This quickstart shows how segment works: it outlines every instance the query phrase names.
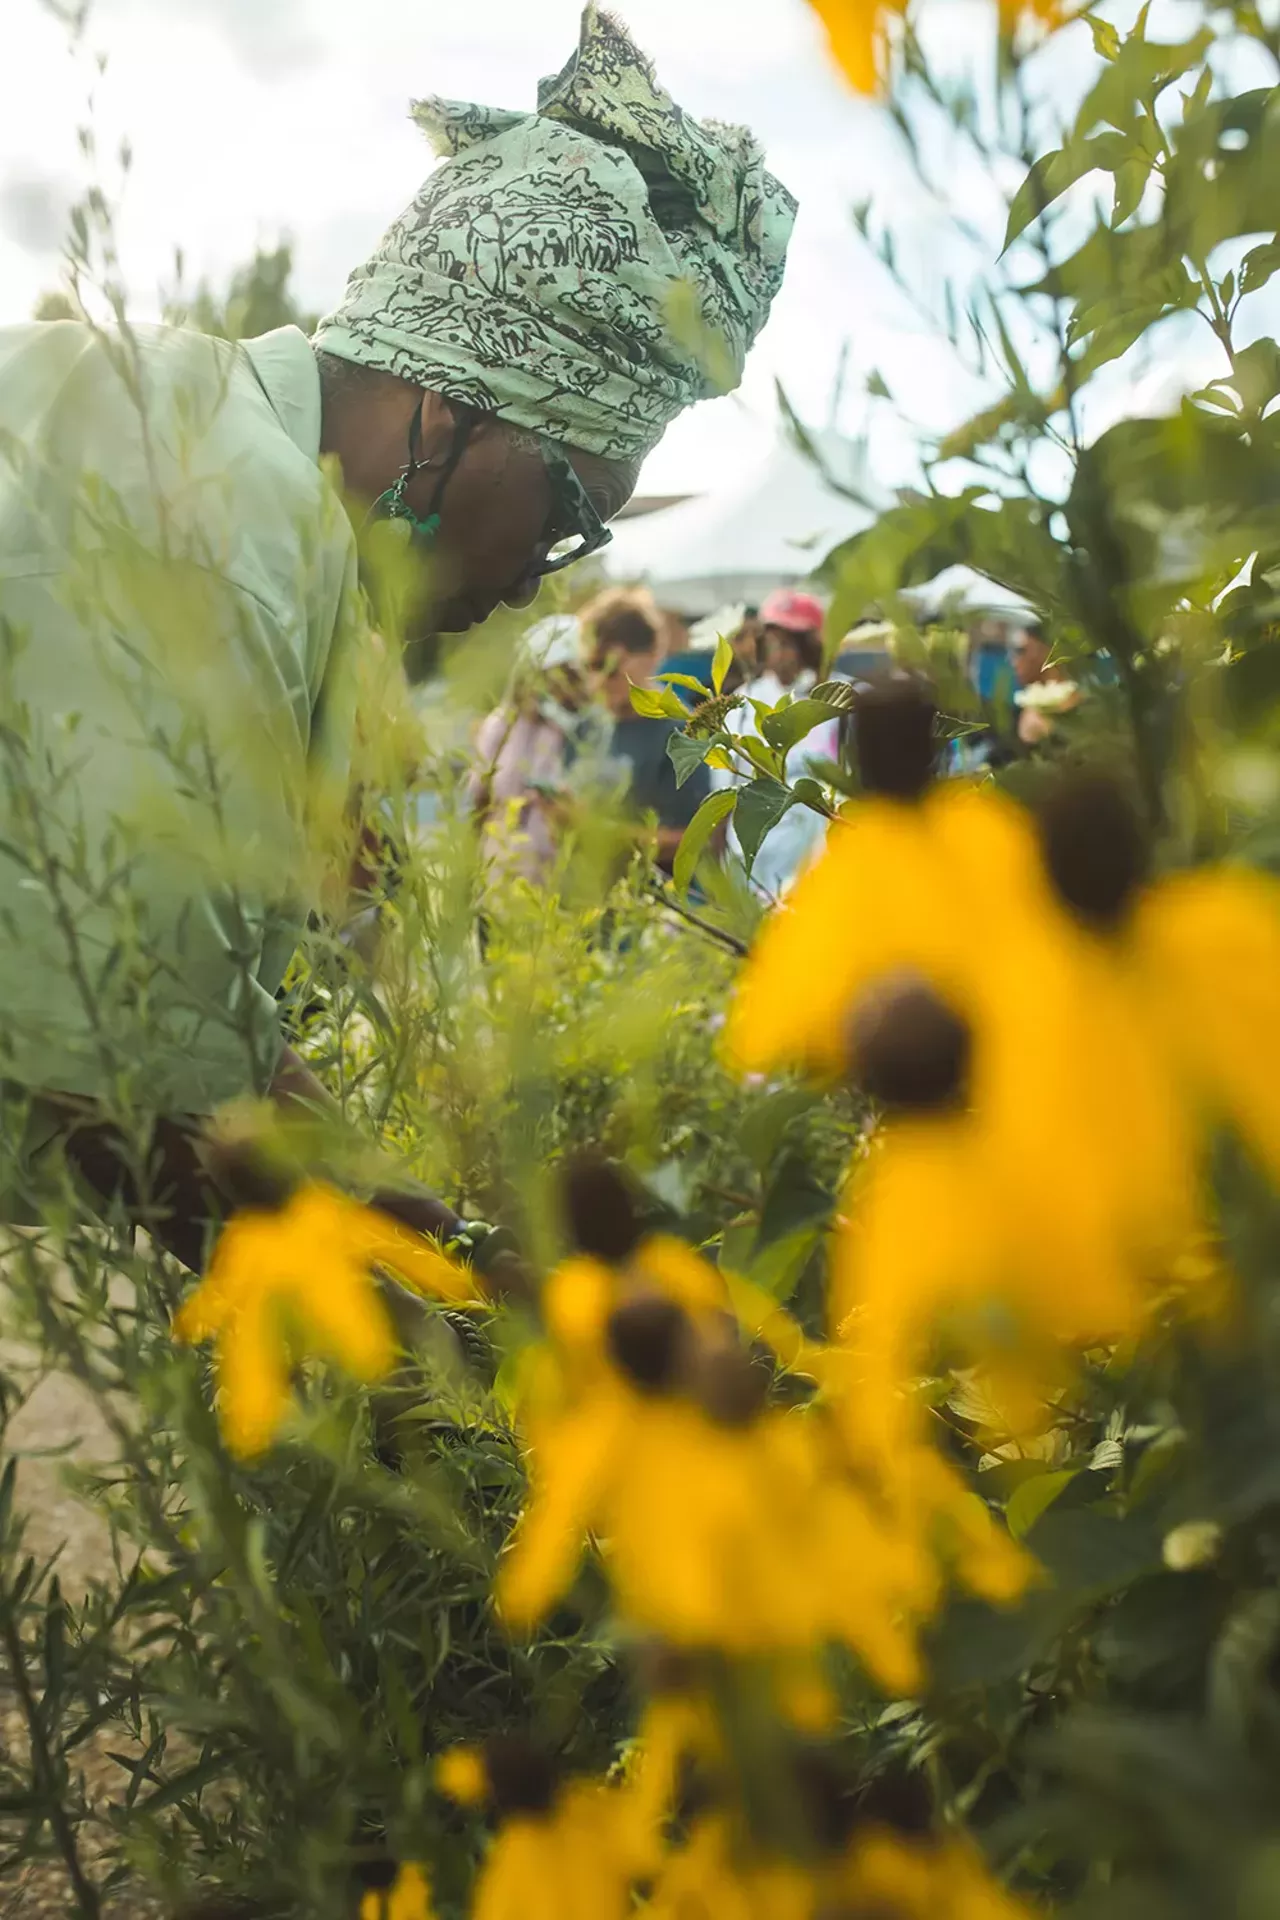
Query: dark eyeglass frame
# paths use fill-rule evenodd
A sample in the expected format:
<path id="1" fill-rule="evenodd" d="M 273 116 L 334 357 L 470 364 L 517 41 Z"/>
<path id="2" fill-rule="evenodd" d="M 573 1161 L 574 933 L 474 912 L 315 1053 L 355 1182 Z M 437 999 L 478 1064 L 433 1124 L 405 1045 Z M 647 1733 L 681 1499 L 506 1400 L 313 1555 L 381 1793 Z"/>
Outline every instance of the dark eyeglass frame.
<path id="1" fill-rule="evenodd" d="M 612 541 L 612 532 L 599 515 L 582 481 L 562 447 L 541 434 L 537 438 L 552 497 L 545 538 L 550 550 L 545 560 L 536 570 L 537 578 L 552 575 L 600 550 Z M 570 551 L 557 553 L 553 550 L 576 536 L 578 543 Z"/>
<path id="2" fill-rule="evenodd" d="M 444 496 L 482 416 L 481 411 L 450 402 L 457 421 L 449 450 L 439 469 L 421 459 L 421 409 L 415 409 L 409 426 L 407 463 L 396 480 L 375 502 L 369 516 L 406 522 L 414 539 L 428 545 L 439 529 Z M 562 446 L 542 434 L 532 435 L 545 468 L 551 499 L 541 544 L 549 550 L 541 563 L 530 569 L 531 577 L 540 578 L 554 574 L 600 550 L 612 540 L 612 532 L 602 519 Z M 415 514 L 407 499 L 407 490 L 418 473 L 433 470 L 439 473 L 424 517 Z M 577 542 L 569 551 L 556 551 L 572 539 Z"/>

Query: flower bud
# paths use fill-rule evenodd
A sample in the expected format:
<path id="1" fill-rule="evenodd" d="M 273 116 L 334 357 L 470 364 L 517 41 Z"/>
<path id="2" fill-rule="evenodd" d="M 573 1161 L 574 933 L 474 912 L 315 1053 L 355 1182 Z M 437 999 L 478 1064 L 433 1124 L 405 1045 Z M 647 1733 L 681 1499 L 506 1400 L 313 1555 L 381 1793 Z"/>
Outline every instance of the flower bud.
<path id="1" fill-rule="evenodd" d="M 1119 781 L 1103 771 L 1082 769 L 1064 775 L 1038 809 L 1044 861 L 1051 881 L 1062 902 L 1081 920 L 1101 931 L 1113 931 L 1124 919 L 1149 870 L 1150 848 L 1133 802 Z"/>
<path id="2" fill-rule="evenodd" d="M 890 1113 L 927 1113 L 963 1106 L 967 1095 L 972 1036 L 967 1022 L 935 994 L 923 977 L 906 970 L 886 977 L 866 992 L 855 1006 L 850 1027 L 851 1070 L 855 1079 L 866 1093 Z"/>
<path id="3" fill-rule="evenodd" d="M 857 685 L 853 716 L 853 732 L 863 791 L 902 800 L 917 800 L 933 779 L 937 750 L 934 730 L 937 711 L 930 682 L 916 674 L 897 668 L 882 677 Z"/>
<path id="4" fill-rule="evenodd" d="M 633 1188 L 621 1169 L 597 1155 L 583 1154 L 573 1159 L 565 1170 L 563 1188 L 565 1212 L 571 1241 L 577 1251 L 613 1266 L 627 1260 L 644 1234 L 638 1217 Z"/>
<path id="5" fill-rule="evenodd" d="M 643 1293 L 626 1301 L 611 1312 L 607 1325 L 608 1352 L 619 1370 L 643 1393 L 657 1395 L 673 1391 L 681 1378 L 691 1330 L 686 1313 L 673 1300 L 656 1293 Z"/>
<path id="6" fill-rule="evenodd" d="M 522 1815 L 545 1815 L 552 1809 L 557 1785 L 557 1769 L 551 1758 L 530 1740 L 517 1735 L 492 1736 L 484 1745 L 483 1755 L 493 1811 L 500 1818 Z"/>

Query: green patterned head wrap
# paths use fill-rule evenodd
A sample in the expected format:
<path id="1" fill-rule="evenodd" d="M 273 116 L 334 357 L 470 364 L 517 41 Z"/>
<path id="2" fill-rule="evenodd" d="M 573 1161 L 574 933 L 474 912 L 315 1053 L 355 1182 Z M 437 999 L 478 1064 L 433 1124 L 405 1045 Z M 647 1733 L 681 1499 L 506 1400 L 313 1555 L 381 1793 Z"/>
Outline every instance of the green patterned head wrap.
<path id="1" fill-rule="evenodd" d="M 584 14 L 579 48 L 561 74 L 540 84 L 537 111 L 527 114 L 429 99 L 414 104 L 413 115 L 446 157 L 364 266 L 351 275 L 344 300 L 316 331 L 316 348 L 489 411 L 586 451 L 627 460 L 648 453 L 674 415 L 696 400 L 735 385 L 781 281 L 796 202 L 765 169 L 761 148 L 749 130 L 692 119 L 669 98 L 621 24 L 591 3 Z M 672 324 L 676 312 L 687 313 L 693 324 Z"/>

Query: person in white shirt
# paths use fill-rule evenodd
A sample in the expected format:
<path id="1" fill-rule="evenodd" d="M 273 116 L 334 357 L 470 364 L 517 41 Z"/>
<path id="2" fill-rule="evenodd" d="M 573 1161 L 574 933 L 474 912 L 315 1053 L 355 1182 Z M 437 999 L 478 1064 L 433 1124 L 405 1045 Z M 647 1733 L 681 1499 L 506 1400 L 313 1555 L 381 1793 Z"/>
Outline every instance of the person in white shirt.
<path id="1" fill-rule="evenodd" d="M 752 700 L 774 706 L 787 695 L 799 700 L 815 686 L 822 666 L 824 610 L 814 595 L 782 588 L 767 597 L 760 610 L 762 672 L 742 689 L 744 704 L 728 717 L 727 728 L 740 738 L 760 733 Z M 764 838 L 751 870 L 752 887 L 768 901 L 781 897 L 818 854 L 825 840 L 827 823 L 809 808 L 798 804 L 785 813 Z M 839 720 L 822 723 L 789 751 L 785 772 L 789 783 L 818 770 L 822 762 L 839 758 Z M 748 778 L 744 770 L 717 776 L 719 785 L 741 784 Z M 731 852 L 742 858 L 741 846 L 731 824 L 727 841 Z"/>

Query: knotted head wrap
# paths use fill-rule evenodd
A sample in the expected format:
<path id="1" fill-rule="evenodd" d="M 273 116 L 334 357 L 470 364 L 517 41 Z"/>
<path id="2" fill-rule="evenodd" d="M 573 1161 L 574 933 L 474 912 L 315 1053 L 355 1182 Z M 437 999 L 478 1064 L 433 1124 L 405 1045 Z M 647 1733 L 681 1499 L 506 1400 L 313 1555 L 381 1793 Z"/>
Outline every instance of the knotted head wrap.
<path id="1" fill-rule="evenodd" d="M 340 307 L 320 324 L 314 344 L 332 355 L 387 372 L 597 454 L 631 460 L 651 450 L 672 418 L 691 403 L 736 383 L 782 278 L 797 203 L 765 169 L 761 147 L 748 129 L 694 120 L 670 99 L 621 24 L 592 3 L 584 14 L 579 48 L 561 74 L 540 84 L 537 111 L 522 113 L 429 99 L 414 103 L 413 116 L 446 158 L 350 282 Z M 672 320 L 691 307 L 694 329 Z"/>

